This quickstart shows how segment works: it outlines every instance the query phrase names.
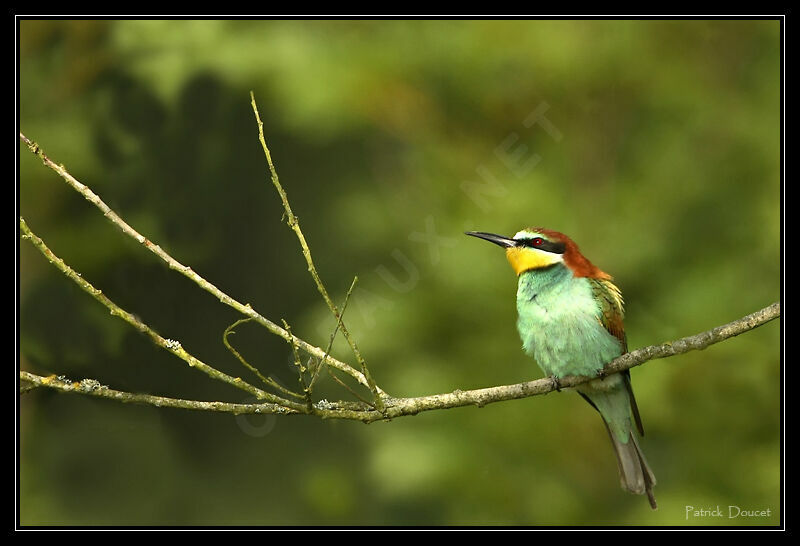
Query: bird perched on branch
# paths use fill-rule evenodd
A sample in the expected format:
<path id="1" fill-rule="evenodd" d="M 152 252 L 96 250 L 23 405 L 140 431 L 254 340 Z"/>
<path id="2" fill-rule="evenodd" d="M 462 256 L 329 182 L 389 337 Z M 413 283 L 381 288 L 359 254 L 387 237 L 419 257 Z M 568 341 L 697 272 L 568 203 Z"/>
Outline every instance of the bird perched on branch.
<path id="1" fill-rule="evenodd" d="M 623 323 L 623 300 L 619 289 L 612 281 L 612 277 L 595 266 L 579 252 L 577 245 L 563 233 L 541 228 L 529 228 L 518 232 L 513 238 L 482 232 L 469 232 L 465 234 L 486 240 L 505 248 L 507 258 L 518 277 L 517 303 L 518 317 L 517 327 L 526 353 L 535 358 L 540 368 L 558 384 L 558 378 L 569 375 L 597 377 L 607 363 L 628 351 Z M 658 508 L 652 490 L 656 480 L 639 446 L 633 427 L 643 436 L 644 431 L 631 385 L 630 372 L 626 371 L 598 378 L 575 387 L 576 391 L 599 412 L 606 426 L 617 458 L 622 488 L 634 494 L 646 494 L 653 509 Z"/>

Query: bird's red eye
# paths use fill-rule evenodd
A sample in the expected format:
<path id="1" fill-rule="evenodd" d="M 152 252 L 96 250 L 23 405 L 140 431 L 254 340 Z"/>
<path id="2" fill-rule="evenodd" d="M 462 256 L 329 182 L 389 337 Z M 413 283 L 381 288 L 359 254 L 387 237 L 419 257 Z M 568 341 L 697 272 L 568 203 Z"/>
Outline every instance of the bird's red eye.
<path id="1" fill-rule="evenodd" d="M 542 238 L 538 237 L 532 240 L 532 245 L 535 246 L 540 246 L 542 245 L 544 241 Z"/>

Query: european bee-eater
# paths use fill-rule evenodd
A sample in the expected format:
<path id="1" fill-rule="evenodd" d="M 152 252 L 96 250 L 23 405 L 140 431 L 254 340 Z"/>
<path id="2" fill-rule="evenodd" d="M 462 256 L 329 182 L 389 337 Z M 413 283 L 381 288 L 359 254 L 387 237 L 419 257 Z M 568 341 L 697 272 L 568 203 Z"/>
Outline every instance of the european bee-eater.
<path id="1" fill-rule="evenodd" d="M 576 244 L 564 234 L 543 228 L 529 228 L 518 232 L 513 238 L 482 232 L 469 232 L 465 234 L 486 240 L 505 248 L 507 258 L 518 277 L 517 302 L 518 317 L 517 326 L 526 353 L 534 358 L 544 373 L 556 380 L 567 375 L 596 377 L 607 363 L 628 351 L 623 323 L 624 311 L 621 293 L 609 274 L 602 271 L 581 254 Z M 621 486 L 632 493 L 647 495 L 653 510 L 657 507 L 652 490 L 656 480 L 638 444 L 631 420 L 631 414 L 640 435 L 644 434 L 628 371 L 591 380 L 574 388 L 600 414 L 610 435 L 618 463 Z"/>

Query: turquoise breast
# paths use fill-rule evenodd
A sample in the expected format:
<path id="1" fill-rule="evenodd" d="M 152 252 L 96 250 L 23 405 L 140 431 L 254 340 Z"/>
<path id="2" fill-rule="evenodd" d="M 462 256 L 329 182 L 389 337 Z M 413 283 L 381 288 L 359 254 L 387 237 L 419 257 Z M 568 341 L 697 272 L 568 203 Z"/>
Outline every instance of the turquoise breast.
<path id="1" fill-rule="evenodd" d="M 623 354 L 620 342 L 606 330 L 600 321 L 601 310 L 594 298 L 588 278 L 575 278 L 564 264 L 557 264 L 549 267 L 525 272 L 519 276 L 517 298 L 518 320 L 517 325 L 523 344 L 523 350 L 535 359 L 545 374 L 560 377 L 568 375 L 594 375 L 608 362 Z"/>

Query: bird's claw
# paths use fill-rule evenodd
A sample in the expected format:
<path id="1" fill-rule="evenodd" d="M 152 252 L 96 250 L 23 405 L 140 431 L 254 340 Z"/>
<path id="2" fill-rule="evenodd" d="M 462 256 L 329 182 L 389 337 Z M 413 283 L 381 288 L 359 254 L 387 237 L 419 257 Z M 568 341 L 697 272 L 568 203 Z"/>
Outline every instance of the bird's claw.
<path id="1" fill-rule="evenodd" d="M 549 377 L 553 385 L 554 390 L 558 392 L 561 392 L 560 383 L 557 377 L 553 375 Z"/>

